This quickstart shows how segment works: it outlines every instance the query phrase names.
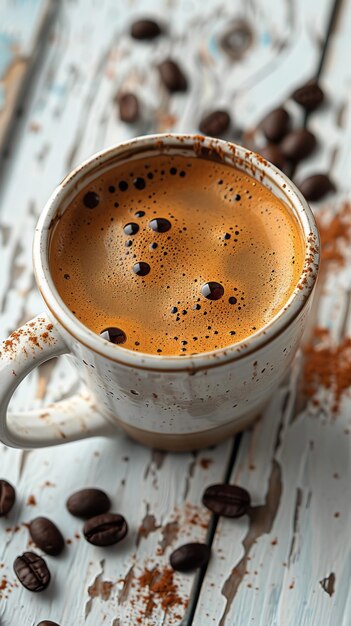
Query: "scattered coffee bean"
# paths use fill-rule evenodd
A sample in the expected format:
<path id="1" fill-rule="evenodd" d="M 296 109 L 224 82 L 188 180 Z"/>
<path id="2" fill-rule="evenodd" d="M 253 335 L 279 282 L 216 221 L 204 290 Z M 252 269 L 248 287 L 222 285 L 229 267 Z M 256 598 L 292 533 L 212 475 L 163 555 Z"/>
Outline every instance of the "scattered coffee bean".
<path id="1" fill-rule="evenodd" d="M 50 577 L 50 572 L 43 558 L 32 552 L 26 552 L 21 556 L 17 557 L 14 562 L 14 570 L 17 577 L 23 586 L 28 590 L 34 592 L 39 592 L 45 590 L 49 584 L 51 576 Z"/>
<path id="2" fill-rule="evenodd" d="M 158 23 L 153 20 L 147 19 L 142 19 L 134 22 L 131 26 L 130 34 L 134 39 L 141 40 L 150 40 L 155 38 L 159 36 L 162 31 Z"/>
<path id="3" fill-rule="evenodd" d="M 268 141 L 273 143 L 278 142 L 286 135 L 289 130 L 291 121 L 289 114 L 284 108 L 280 107 L 273 110 L 264 117 L 259 126 Z"/>
<path id="4" fill-rule="evenodd" d="M 235 485 L 221 484 L 210 485 L 205 491 L 202 500 L 203 503 L 209 510 L 218 515 L 234 518 L 240 517 L 246 514 L 250 505 L 250 494 L 244 489 Z"/>
<path id="5" fill-rule="evenodd" d="M 44 517 L 37 517 L 29 523 L 29 531 L 32 539 L 36 545 L 38 547 L 46 553 L 50 555 L 55 556 L 61 553 L 64 547 L 64 540 L 60 531 L 52 521 Z"/>
<path id="6" fill-rule="evenodd" d="M 128 529 L 127 523 L 122 515 L 109 513 L 105 513 L 94 517 L 85 522 L 83 532 L 86 539 L 91 544 L 102 547 L 111 545 L 120 542 L 127 535 Z"/>
<path id="7" fill-rule="evenodd" d="M 223 286 L 219 283 L 212 281 L 210 281 L 206 283 L 201 287 L 201 292 L 204 297 L 208 299 L 213 301 L 218 300 L 224 295 L 224 290 Z"/>
<path id="8" fill-rule="evenodd" d="M 260 154 L 267 160 L 283 171 L 286 165 L 286 160 L 282 151 L 278 145 L 274 144 L 269 144 L 261 149 L 260 150 Z"/>
<path id="9" fill-rule="evenodd" d="M 37 626 L 61 626 L 55 622 L 54 622 L 47 620 L 43 620 L 45 621 L 41 621 Z"/>
<path id="10" fill-rule="evenodd" d="M 89 191 L 84 195 L 83 199 L 83 203 L 87 208 L 92 209 L 96 208 L 100 202 L 100 198 L 98 194 L 93 191 Z"/>
<path id="11" fill-rule="evenodd" d="M 325 196 L 329 192 L 335 191 L 335 186 L 329 177 L 325 174 L 316 174 L 308 177 L 302 181 L 298 186 L 301 192 L 308 201 L 315 201 L 319 200 Z"/>
<path id="12" fill-rule="evenodd" d="M 4 479 L 0 479 L 0 517 L 4 516 L 8 514 L 12 508 L 15 502 L 16 496 L 15 490 L 11 484 Z"/>
<path id="13" fill-rule="evenodd" d="M 199 125 L 200 132 L 206 135 L 214 137 L 218 137 L 222 135 L 229 127 L 230 123 L 230 116 L 226 111 L 222 110 L 215 110 L 204 117 L 201 121 Z"/>
<path id="14" fill-rule="evenodd" d="M 101 490 L 96 488 L 86 488 L 73 493 L 68 499 L 66 505 L 69 512 L 76 517 L 86 519 L 101 514 L 105 513 L 110 509 L 111 503 L 107 494 Z"/>
<path id="15" fill-rule="evenodd" d="M 175 92 L 182 92 L 187 90 L 187 80 L 185 76 L 177 63 L 171 59 L 165 59 L 158 67 L 161 79 L 168 91 L 172 93 Z"/>
<path id="16" fill-rule="evenodd" d="M 170 556 L 170 564 L 175 571 L 186 572 L 205 566 L 209 561 L 211 552 L 211 548 L 207 544 L 201 543 L 189 543 L 177 548 Z"/>
<path id="17" fill-rule="evenodd" d="M 119 114 L 120 119 L 124 122 L 130 124 L 134 123 L 138 120 L 140 111 L 139 108 L 139 102 L 137 98 L 134 94 L 130 93 L 125 93 L 118 98 Z"/>
<path id="18" fill-rule="evenodd" d="M 317 142 L 314 134 L 306 129 L 299 129 L 289 133 L 289 134 L 285 136 L 280 145 L 282 151 L 286 158 L 296 162 L 307 157 L 312 153 L 316 146 Z"/>
<path id="19" fill-rule="evenodd" d="M 318 108 L 324 100 L 324 93 L 320 87 L 317 82 L 312 81 L 295 90 L 292 94 L 292 99 L 302 106 L 306 111 L 311 112 Z"/>
<path id="20" fill-rule="evenodd" d="M 100 336 L 104 339 L 116 345 L 122 344 L 126 342 L 127 338 L 125 332 L 121 329 L 114 327 L 110 327 L 105 329 L 100 332 Z M 89 515 L 85 516 L 83 517 L 89 517 Z"/>

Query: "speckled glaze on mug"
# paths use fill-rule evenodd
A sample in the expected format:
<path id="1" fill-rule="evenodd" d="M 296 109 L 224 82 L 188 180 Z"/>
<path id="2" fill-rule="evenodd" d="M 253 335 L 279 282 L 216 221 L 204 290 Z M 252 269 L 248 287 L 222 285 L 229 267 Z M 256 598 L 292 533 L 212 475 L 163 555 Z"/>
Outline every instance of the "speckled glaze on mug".
<path id="1" fill-rule="evenodd" d="M 35 234 L 33 255 L 36 280 L 46 305 L 48 313 L 37 317 L 12 334 L 0 347 L 0 439 L 7 445 L 27 448 L 53 445 L 96 435 L 112 436 L 121 428 L 139 442 L 162 449 L 188 450 L 213 444 L 244 428 L 256 418 L 288 371 L 304 330 L 319 267 L 319 237 L 313 214 L 301 194 L 286 176 L 260 156 L 238 145 L 197 135 L 176 135 L 168 134 L 141 137 L 96 154 L 68 175 L 51 196 L 40 217 Z M 48 252 L 52 228 L 74 195 L 93 178 L 97 170 L 103 171 L 119 160 L 136 158 L 142 153 L 150 154 L 174 152 L 219 160 L 243 170 L 262 183 L 287 205 L 297 218 L 305 246 L 304 266 L 298 285 L 286 304 L 268 324 L 245 340 L 215 351 L 184 357 L 143 354 L 110 344 L 83 325 L 70 311 L 60 297 L 50 276 Z M 72 356 L 82 382 L 82 393 L 63 401 L 49 405 L 45 410 L 14 414 L 7 411 L 9 401 L 17 386 L 29 371 L 48 359 L 66 353 Z"/>

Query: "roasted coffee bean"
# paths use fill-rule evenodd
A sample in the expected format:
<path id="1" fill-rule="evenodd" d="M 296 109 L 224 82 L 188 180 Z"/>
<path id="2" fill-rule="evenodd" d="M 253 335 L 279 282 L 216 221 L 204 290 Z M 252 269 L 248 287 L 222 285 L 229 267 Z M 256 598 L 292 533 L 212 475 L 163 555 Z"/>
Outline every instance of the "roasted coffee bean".
<path id="1" fill-rule="evenodd" d="M 218 515 L 234 518 L 240 517 L 246 514 L 250 505 L 250 494 L 244 489 L 235 485 L 221 484 L 216 484 L 208 487 L 204 492 L 202 502 L 209 510 Z"/>
<path id="2" fill-rule="evenodd" d="M 316 174 L 308 177 L 302 181 L 298 186 L 301 192 L 308 201 L 315 201 L 319 200 L 325 196 L 329 192 L 335 191 L 335 186 L 329 177 L 325 174 Z"/>
<path id="3" fill-rule="evenodd" d="M 69 497 L 66 504 L 68 511 L 73 515 L 80 518 L 87 519 L 94 516 L 105 513 L 109 510 L 111 503 L 109 498 L 106 493 L 99 489 L 93 488 L 87 488 L 76 492 Z"/>
<path id="4" fill-rule="evenodd" d="M 312 81 L 295 90 L 292 94 L 292 99 L 302 106 L 306 111 L 310 112 L 315 110 L 321 105 L 324 100 L 324 93 L 318 83 Z"/>
<path id="5" fill-rule="evenodd" d="M 200 131 L 205 135 L 216 137 L 220 136 L 229 128 L 230 122 L 230 116 L 226 111 L 222 110 L 215 110 L 203 118 L 200 123 L 199 126 Z"/>
<path id="6" fill-rule="evenodd" d="M 5 480 L 0 478 L 0 517 L 8 514 L 12 508 L 15 502 L 16 496 L 15 490 L 12 485 Z"/>
<path id="7" fill-rule="evenodd" d="M 41 621 L 37 626 L 61 626 L 55 622 L 54 622 L 47 620 L 43 620 L 45 621 Z"/>
<path id="8" fill-rule="evenodd" d="M 307 157 L 312 153 L 316 146 L 317 142 L 314 134 L 306 129 L 299 129 L 289 133 L 289 134 L 285 136 L 280 145 L 282 151 L 286 158 L 296 162 Z"/>
<path id="9" fill-rule="evenodd" d="M 284 108 L 280 107 L 273 110 L 264 117 L 260 124 L 260 128 L 268 141 L 273 143 L 278 142 L 286 135 L 289 130 L 291 121 L 289 114 Z"/>
<path id="10" fill-rule="evenodd" d="M 127 523 L 122 515 L 109 513 L 105 513 L 94 517 L 85 522 L 83 532 L 87 541 L 92 544 L 98 546 L 108 546 L 119 542 L 124 539 L 128 531 Z"/>
<path id="11" fill-rule="evenodd" d="M 50 572 L 43 558 L 32 552 L 26 552 L 21 556 L 17 557 L 14 562 L 14 570 L 16 575 L 23 586 L 30 591 L 35 592 L 39 592 L 45 590 L 49 584 L 51 576 L 50 577 Z"/>
<path id="12" fill-rule="evenodd" d="M 150 40 L 155 38 L 160 35 L 162 31 L 158 23 L 153 20 L 147 19 L 141 19 L 134 22 L 131 26 L 130 34 L 134 39 L 141 40 Z"/>
<path id="13" fill-rule="evenodd" d="M 64 540 L 60 531 L 52 521 L 44 517 L 37 517 L 29 523 L 29 531 L 32 539 L 37 546 L 46 553 L 50 555 L 55 556 L 61 553 L 64 547 Z"/>
<path id="14" fill-rule="evenodd" d="M 283 171 L 286 164 L 286 160 L 282 151 L 278 145 L 274 144 L 269 144 L 260 150 L 260 154 L 267 160 Z"/>
<path id="15" fill-rule="evenodd" d="M 134 94 L 130 93 L 126 93 L 118 97 L 119 115 L 121 121 L 131 124 L 137 121 L 139 117 L 140 111 L 139 106 L 139 102 L 137 98 Z"/>
<path id="16" fill-rule="evenodd" d="M 171 59 L 165 59 L 158 67 L 161 79 L 168 91 L 172 93 L 175 92 L 182 92 L 187 90 L 187 80 L 185 76 L 177 63 Z"/>
<path id="17" fill-rule="evenodd" d="M 189 543 L 177 548 L 170 556 L 170 563 L 173 569 L 177 571 L 184 572 L 190 571 L 205 566 L 209 561 L 211 552 L 211 548 L 207 544 L 201 543 Z"/>

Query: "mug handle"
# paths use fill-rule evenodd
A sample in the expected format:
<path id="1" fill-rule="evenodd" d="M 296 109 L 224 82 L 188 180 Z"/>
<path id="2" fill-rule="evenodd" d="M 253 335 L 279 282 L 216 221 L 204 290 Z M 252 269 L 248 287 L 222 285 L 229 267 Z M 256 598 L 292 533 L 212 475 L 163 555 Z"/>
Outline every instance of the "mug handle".
<path id="1" fill-rule="evenodd" d="M 60 355 L 70 353 L 69 349 L 50 319 L 44 314 L 36 317 L 14 332 L 0 346 L 0 440 L 8 446 L 20 448 L 37 448 L 55 445 L 89 437 L 108 435 L 111 431 L 111 426 L 102 416 L 95 405 L 93 396 L 88 393 L 74 395 L 67 399 L 50 404 L 46 407 L 22 412 L 8 412 L 8 404 L 15 390 L 28 373 L 43 362 Z"/>

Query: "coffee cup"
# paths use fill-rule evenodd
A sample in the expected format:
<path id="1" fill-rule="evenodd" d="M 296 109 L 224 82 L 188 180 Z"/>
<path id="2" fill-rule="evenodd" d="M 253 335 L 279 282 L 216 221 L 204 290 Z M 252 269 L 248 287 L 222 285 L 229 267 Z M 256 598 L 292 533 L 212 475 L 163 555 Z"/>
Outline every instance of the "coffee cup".
<path id="1" fill-rule="evenodd" d="M 56 189 L 41 214 L 34 237 L 33 258 L 35 277 L 47 310 L 15 331 L 0 345 L 0 439 L 10 447 L 31 448 L 60 444 L 93 436 L 114 436 L 123 431 L 142 444 L 166 450 L 189 450 L 215 444 L 250 425 L 260 414 L 276 389 L 287 374 L 302 337 L 310 308 L 319 265 L 319 235 L 312 212 L 299 191 L 285 175 L 260 156 L 242 147 L 225 141 L 194 135 L 167 134 L 140 137 L 94 155 L 68 175 Z M 224 163 L 250 175 L 281 200 L 296 222 L 303 245 L 302 269 L 297 283 L 288 300 L 267 323 L 244 339 L 210 351 L 180 356 L 154 355 L 111 344 L 83 324 L 72 312 L 59 295 L 50 270 L 49 251 L 53 229 L 71 200 L 102 169 L 107 170 L 120 161 L 124 162 L 148 151 L 163 154 L 186 154 L 194 158 L 204 158 Z M 39 409 L 23 412 L 8 412 L 8 404 L 17 386 L 30 371 L 47 360 L 67 353 L 73 360 L 81 381 L 81 393 Z"/>

